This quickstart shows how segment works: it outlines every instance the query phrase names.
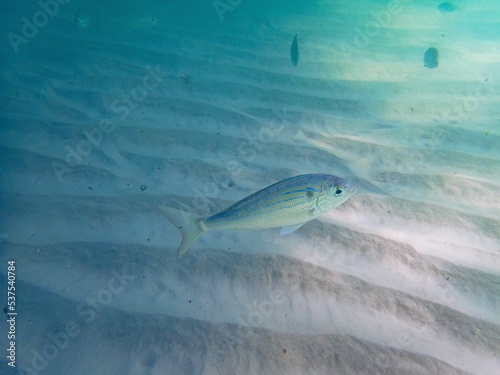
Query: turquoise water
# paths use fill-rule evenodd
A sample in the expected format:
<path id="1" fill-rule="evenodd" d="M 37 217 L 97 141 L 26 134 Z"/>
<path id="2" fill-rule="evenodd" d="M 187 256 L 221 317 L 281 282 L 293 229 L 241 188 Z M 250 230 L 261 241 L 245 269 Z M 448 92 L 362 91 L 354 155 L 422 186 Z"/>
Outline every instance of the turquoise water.
<path id="1" fill-rule="evenodd" d="M 492 374 L 500 371 L 500 160 L 499 143 L 500 5 L 495 1 L 266 1 L 258 0 L 105 2 L 48 0 L 5 4 L 1 17 L 0 76 L 0 171 L 0 304 L 5 313 L 0 323 L 0 374 Z M 177 261 L 180 233 L 157 208 L 162 204 L 201 216 L 213 214 L 256 191 L 288 177 L 308 173 L 325 173 L 342 177 L 359 188 L 343 205 L 283 237 L 277 228 L 251 232 L 209 231 Z M 15 295 L 6 295 L 15 278 Z M 16 263 L 9 275 L 9 261 Z"/>

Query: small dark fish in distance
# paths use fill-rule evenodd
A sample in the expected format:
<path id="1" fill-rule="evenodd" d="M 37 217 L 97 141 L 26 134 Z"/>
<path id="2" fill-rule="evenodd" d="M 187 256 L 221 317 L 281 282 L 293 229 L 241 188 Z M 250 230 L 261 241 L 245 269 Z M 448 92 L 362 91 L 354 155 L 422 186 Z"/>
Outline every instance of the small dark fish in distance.
<path id="1" fill-rule="evenodd" d="M 298 40 L 298 33 L 297 33 L 294 38 L 291 45 L 290 52 L 291 61 L 294 66 L 297 66 L 298 64 L 299 59 Z"/>
<path id="2" fill-rule="evenodd" d="M 433 69 L 437 67 L 439 63 L 439 53 L 437 49 L 433 47 L 431 47 L 426 50 L 424 54 L 424 65 L 426 68 Z"/>
<path id="3" fill-rule="evenodd" d="M 458 7 L 453 4 L 449 2 L 444 2 L 442 3 L 437 6 L 438 10 L 444 13 L 449 13 L 458 10 Z"/>

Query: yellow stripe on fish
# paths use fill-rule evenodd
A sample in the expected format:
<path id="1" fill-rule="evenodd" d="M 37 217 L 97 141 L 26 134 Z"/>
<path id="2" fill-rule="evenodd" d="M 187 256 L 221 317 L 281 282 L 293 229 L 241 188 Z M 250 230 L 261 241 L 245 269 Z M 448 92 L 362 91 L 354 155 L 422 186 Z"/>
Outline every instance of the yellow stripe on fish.
<path id="1" fill-rule="evenodd" d="M 280 235 L 285 235 L 295 231 L 307 222 L 316 218 L 322 214 L 335 208 L 343 203 L 356 192 L 356 187 L 345 180 L 335 176 L 324 174 L 305 174 L 283 180 L 246 197 L 214 215 L 206 217 L 199 217 L 170 207 L 160 206 L 158 207 L 181 232 L 183 237 L 177 254 L 177 258 L 181 257 L 194 242 L 206 231 L 215 229 L 220 230 L 243 231 L 274 228 L 281 227 Z"/>

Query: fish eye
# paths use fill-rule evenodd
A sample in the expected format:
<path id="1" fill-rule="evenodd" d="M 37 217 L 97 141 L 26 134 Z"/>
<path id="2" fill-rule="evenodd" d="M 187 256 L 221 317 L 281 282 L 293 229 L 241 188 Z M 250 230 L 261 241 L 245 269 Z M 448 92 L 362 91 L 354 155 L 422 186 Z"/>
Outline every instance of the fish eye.
<path id="1" fill-rule="evenodd" d="M 338 187 L 335 191 L 334 195 L 337 196 L 341 195 L 343 192 L 344 191 L 339 188 Z"/>

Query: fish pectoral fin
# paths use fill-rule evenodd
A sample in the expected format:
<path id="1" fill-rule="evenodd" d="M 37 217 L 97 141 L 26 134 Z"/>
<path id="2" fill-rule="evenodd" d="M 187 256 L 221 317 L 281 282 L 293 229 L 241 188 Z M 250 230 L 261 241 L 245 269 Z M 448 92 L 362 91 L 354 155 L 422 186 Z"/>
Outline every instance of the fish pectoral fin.
<path id="1" fill-rule="evenodd" d="M 299 224 L 290 226 L 282 227 L 280 231 L 280 235 L 284 236 L 285 235 L 289 234 L 295 231 L 305 224 L 306 223 L 301 223 Z"/>

